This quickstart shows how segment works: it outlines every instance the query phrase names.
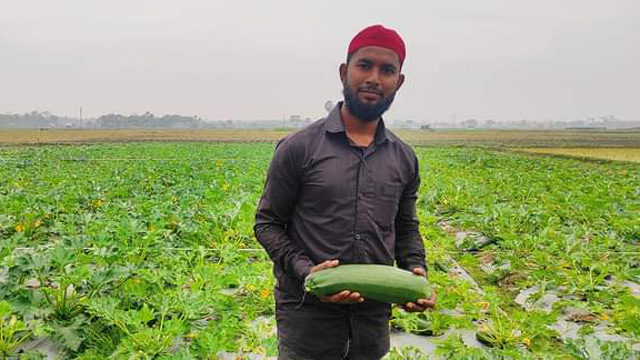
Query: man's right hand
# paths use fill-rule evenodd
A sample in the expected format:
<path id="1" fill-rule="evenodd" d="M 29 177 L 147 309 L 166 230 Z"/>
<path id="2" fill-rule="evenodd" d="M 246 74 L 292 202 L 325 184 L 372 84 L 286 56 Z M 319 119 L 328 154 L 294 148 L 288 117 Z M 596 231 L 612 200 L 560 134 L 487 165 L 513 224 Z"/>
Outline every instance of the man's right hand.
<path id="1" fill-rule="evenodd" d="M 366 300 L 357 292 L 353 292 L 345 290 L 338 293 L 319 297 L 319 301 L 327 303 L 360 303 Z M 338 266 L 339 264 L 339 260 L 327 260 L 311 268 L 310 274 L 311 273 Z"/>

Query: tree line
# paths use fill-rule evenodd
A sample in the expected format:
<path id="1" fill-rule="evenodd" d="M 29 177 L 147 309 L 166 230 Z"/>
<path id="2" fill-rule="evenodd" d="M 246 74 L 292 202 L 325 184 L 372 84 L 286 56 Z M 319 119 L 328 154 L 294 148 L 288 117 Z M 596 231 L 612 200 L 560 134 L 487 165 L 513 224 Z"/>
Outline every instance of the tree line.
<path id="1" fill-rule="evenodd" d="M 157 116 L 149 112 L 139 115 L 133 115 L 111 114 L 103 115 L 97 118 L 82 119 L 78 118 L 57 116 L 45 111 L 45 112 L 32 111 L 24 114 L 0 114 L 0 127 L 11 128 L 119 128 L 197 128 L 203 126 L 203 120 L 196 116 L 185 116 L 173 114 L 169 115 Z"/>

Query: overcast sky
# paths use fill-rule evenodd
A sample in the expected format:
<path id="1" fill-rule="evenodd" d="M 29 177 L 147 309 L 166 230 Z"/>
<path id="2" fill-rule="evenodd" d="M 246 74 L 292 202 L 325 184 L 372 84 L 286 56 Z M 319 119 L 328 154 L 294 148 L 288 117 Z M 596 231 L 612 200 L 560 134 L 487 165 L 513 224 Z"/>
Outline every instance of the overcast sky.
<path id="1" fill-rule="evenodd" d="M 208 120 L 281 118 L 293 114 L 314 118 L 324 116 L 324 102 L 342 99 L 338 70 L 350 40 L 364 26 L 377 23 L 397 29 L 407 43 L 407 59 L 403 70 L 408 78 L 386 118 L 424 120 L 477 118 L 506 120 L 527 118 L 537 120 L 577 118 L 612 114 L 624 119 L 640 119 L 640 0 L 507 0 L 325 1 L 283 0 L 276 1 L 208 0 L 187 1 L 89 0 L 0 1 L 0 113 L 47 110 L 55 114 L 76 116 L 81 105 L 86 118 L 112 112 L 198 115 Z"/>

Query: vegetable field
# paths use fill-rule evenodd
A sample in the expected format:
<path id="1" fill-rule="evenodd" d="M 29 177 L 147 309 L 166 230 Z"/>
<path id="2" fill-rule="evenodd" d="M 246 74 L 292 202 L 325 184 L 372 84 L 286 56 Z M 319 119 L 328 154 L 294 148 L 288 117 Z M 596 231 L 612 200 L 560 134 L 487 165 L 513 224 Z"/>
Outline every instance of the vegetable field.
<path id="1" fill-rule="evenodd" d="M 226 353 L 277 355 L 273 305 L 271 263 L 252 235 L 254 215 L 273 148 L 272 143 L 226 143 L 152 142 L 0 148 L 0 357 L 43 358 L 42 348 L 54 349 L 62 359 L 216 359 Z M 640 337 L 640 165 L 623 162 L 597 162 L 538 156 L 488 148 L 444 147 L 415 148 L 420 159 L 422 180 L 418 208 L 428 257 L 430 281 L 439 294 L 437 311 L 416 315 L 393 309 L 393 329 L 440 340 L 431 355 L 416 347 L 395 348 L 388 359 L 626 359 L 638 356 Z M 452 331 L 474 334 L 473 341 Z"/>

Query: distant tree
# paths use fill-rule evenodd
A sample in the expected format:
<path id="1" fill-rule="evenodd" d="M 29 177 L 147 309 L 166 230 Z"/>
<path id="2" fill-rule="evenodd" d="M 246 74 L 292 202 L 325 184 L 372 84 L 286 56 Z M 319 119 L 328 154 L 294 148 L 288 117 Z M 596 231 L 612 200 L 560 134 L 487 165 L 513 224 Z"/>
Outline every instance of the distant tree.
<path id="1" fill-rule="evenodd" d="M 469 119 L 461 122 L 461 126 L 464 128 L 476 128 L 478 124 L 478 121 L 475 119 Z"/>
<path id="2" fill-rule="evenodd" d="M 146 112 L 141 115 L 136 115 L 126 116 L 118 114 L 110 114 L 101 116 L 96 121 L 99 127 L 110 128 L 128 128 L 132 127 L 136 128 L 159 127 L 163 128 L 182 127 L 197 127 L 201 124 L 202 120 L 196 117 L 187 117 L 179 115 L 165 115 L 161 117 L 157 117 L 153 114 L 149 112 Z"/>
<path id="3" fill-rule="evenodd" d="M 82 127 L 119 128 L 137 128 L 160 127 L 177 128 L 175 127 L 194 128 L 201 127 L 204 123 L 202 119 L 196 116 L 184 116 L 175 114 L 158 117 L 148 111 L 140 115 L 132 115 L 128 116 L 120 114 L 110 113 L 91 120 L 87 119 Z M 15 114 L 0 114 L 0 127 L 27 128 L 74 127 L 79 126 L 79 119 L 66 117 L 60 117 L 47 112 L 32 111 L 21 115 Z"/>

